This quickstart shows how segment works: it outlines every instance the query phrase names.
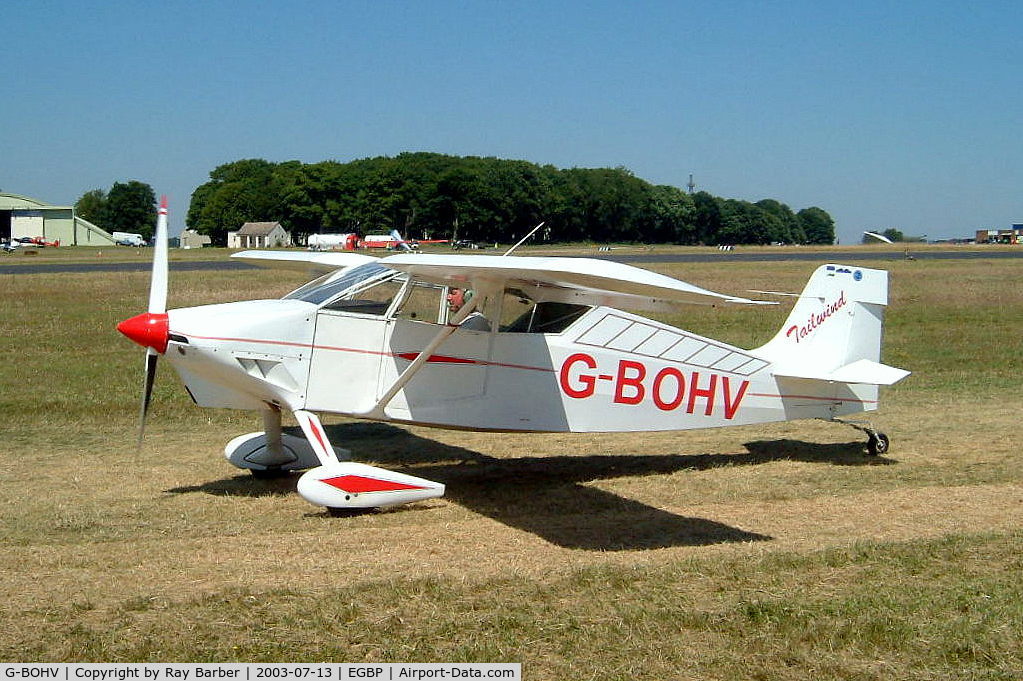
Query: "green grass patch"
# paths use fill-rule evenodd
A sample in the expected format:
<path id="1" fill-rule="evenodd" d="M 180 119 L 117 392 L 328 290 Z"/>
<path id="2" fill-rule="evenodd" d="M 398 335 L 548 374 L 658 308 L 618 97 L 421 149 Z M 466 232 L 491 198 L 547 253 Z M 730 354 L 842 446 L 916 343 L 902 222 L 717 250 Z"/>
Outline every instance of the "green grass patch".
<path id="1" fill-rule="evenodd" d="M 231 589 L 192 598 L 136 597 L 100 611 L 86 603 L 73 603 L 7 617 L 37 620 L 35 634 L 0 650 L 0 658 L 57 661 L 423 661 L 522 661 L 527 677 L 620 679 L 705 678 L 812 679 L 823 678 L 1019 678 L 1023 627 L 1023 535 L 970 535 L 894 544 L 863 544 L 808 553 L 774 553 L 751 559 L 694 559 L 650 567 L 599 566 L 547 580 L 510 577 L 480 580 L 396 578 L 327 590 L 312 585 L 262 591 Z"/>

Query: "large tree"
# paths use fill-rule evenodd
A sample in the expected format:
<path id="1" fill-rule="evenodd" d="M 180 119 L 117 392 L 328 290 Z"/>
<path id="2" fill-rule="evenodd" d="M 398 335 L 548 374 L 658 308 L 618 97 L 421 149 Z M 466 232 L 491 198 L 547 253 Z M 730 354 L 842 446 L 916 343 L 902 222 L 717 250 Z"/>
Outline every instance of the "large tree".
<path id="1" fill-rule="evenodd" d="M 226 246 L 226 232 L 237 230 L 247 221 L 280 221 L 284 213 L 281 199 L 275 183 L 278 165 L 262 159 L 244 159 L 219 166 L 210 172 L 210 181 L 197 188 L 193 194 L 186 219 L 187 226 L 211 237 L 214 245 Z"/>
<path id="2" fill-rule="evenodd" d="M 80 217 L 102 228 L 105 228 L 102 222 L 107 201 L 107 196 L 105 191 L 101 189 L 93 189 L 82 195 L 74 205 L 75 213 Z"/>
<path id="3" fill-rule="evenodd" d="M 727 199 L 721 202 L 721 225 L 715 241 L 720 244 L 766 244 L 778 241 L 783 231 L 782 222 L 771 213 L 756 205 L 746 201 Z"/>
<path id="4" fill-rule="evenodd" d="M 755 205 L 768 213 L 778 220 L 780 231 L 772 235 L 772 241 L 790 244 L 801 244 L 806 242 L 806 236 L 795 214 L 788 206 L 773 199 L 764 199 L 755 203 Z"/>
<path id="5" fill-rule="evenodd" d="M 657 241 L 670 242 L 681 244 L 690 244 L 695 243 L 695 204 L 693 198 L 681 189 L 670 185 L 659 185 L 652 188 L 652 211 L 655 218 L 655 225 L 652 235 Z"/>
<path id="6" fill-rule="evenodd" d="M 693 244 L 710 245 L 718 243 L 718 233 L 721 227 L 722 214 L 722 199 L 716 197 L 705 191 L 701 191 L 692 195 L 694 204 L 693 225 Z"/>
<path id="7" fill-rule="evenodd" d="M 136 180 L 132 180 L 125 183 L 115 182 L 108 193 L 102 215 L 102 225 L 107 231 L 137 233 L 147 240 L 152 238 L 155 228 L 157 214 L 155 193 L 150 185 Z"/>
<path id="8" fill-rule="evenodd" d="M 809 207 L 799 211 L 796 216 L 806 238 L 806 244 L 822 244 L 829 245 L 835 242 L 835 228 L 834 221 L 828 213 L 819 207 Z"/>

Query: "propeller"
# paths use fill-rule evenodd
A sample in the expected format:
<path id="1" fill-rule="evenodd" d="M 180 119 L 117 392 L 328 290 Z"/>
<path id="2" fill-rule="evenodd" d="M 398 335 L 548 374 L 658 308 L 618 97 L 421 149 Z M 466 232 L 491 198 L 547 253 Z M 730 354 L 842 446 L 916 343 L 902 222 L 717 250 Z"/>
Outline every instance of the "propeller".
<path id="1" fill-rule="evenodd" d="M 144 382 L 139 421 L 138 448 L 141 448 L 147 415 L 156 374 L 158 357 L 166 351 L 169 335 L 169 318 L 166 311 L 168 283 L 167 196 L 162 196 L 159 209 L 154 244 L 154 251 L 149 300 L 147 312 L 120 322 L 116 327 L 120 332 L 136 343 L 147 348 L 145 363 Z"/>
<path id="2" fill-rule="evenodd" d="M 143 396 L 140 408 L 139 421 L 139 427 L 137 443 L 137 450 L 140 450 L 143 442 L 146 418 L 151 400 L 152 391 L 156 375 L 158 355 L 151 347 L 146 352 L 145 364 Z"/>

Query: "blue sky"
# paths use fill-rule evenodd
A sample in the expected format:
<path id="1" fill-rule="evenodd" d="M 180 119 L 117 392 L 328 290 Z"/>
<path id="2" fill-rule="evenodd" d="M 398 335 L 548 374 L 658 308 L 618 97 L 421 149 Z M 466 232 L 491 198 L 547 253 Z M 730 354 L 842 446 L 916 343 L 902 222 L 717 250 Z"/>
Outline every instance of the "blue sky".
<path id="1" fill-rule="evenodd" d="M 136 178 L 171 196 L 171 232 L 181 231 L 191 193 L 216 165 L 243 158 L 313 162 L 422 151 L 521 159 L 564 167 L 626 167 L 649 182 L 684 186 L 693 172 L 698 187 L 720 196 L 753 200 L 773 197 L 797 209 L 816 204 L 833 214 L 842 243 L 857 242 L 863 230 L 892 227 L 933 238 L 972 234 L 975 229 L 1023 222 L 1023 63 L 1019 42 L 1023 3 L 820 2 L 102 2 L 7 0 L 2 11 L 5 35 L 0 46 L 0 189 L 70 205 L 85 191 Z"/>

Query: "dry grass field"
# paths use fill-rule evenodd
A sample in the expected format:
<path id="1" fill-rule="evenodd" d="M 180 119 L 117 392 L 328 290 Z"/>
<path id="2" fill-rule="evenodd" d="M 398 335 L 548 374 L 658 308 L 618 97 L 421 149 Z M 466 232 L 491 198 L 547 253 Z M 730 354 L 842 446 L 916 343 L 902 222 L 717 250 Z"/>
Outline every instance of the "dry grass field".
<path id="1" fill-rule="evenodd" d="M 815 422 L 651 435 L 517 435 L 443 431 L 326 419 L 332 438 L 364 460 L 448 483 L 447 498 L 353 518 L 331 518 L 294 494 L 294 478 L 262 482 L 229 466 L 220 453 L 227 439 L 259 427 L 253 414 L 196 409 L 167 367 L 161 367 L 144 448 L 134 448 L 143 352 L 115 333 L 114 324 L 145 306 L 148 274 L 0 275 L 0 537 L 0 661 L 518 661 L 528 679 L 1017 679 L 1023 677 L 1023 460 L 1020 450 L 1023 260 L 894 261 L 884 361 L 915 373 L 885 394 L 874 422 L 893 438 L 888 457 L 867 457 L 861 434 L 841 425 Z M 300 283 L 291 272 L 172 272 L 171 307 L 280 294 Z M 742 295 L 748 289 L 799 290 L 815 265 L 806 263 L 651 265 L 707 288 Z M 785 304 L 776 309 L 685 309 L 671 322 L 748 348 L 765 341 L 785 318 Z"/>

